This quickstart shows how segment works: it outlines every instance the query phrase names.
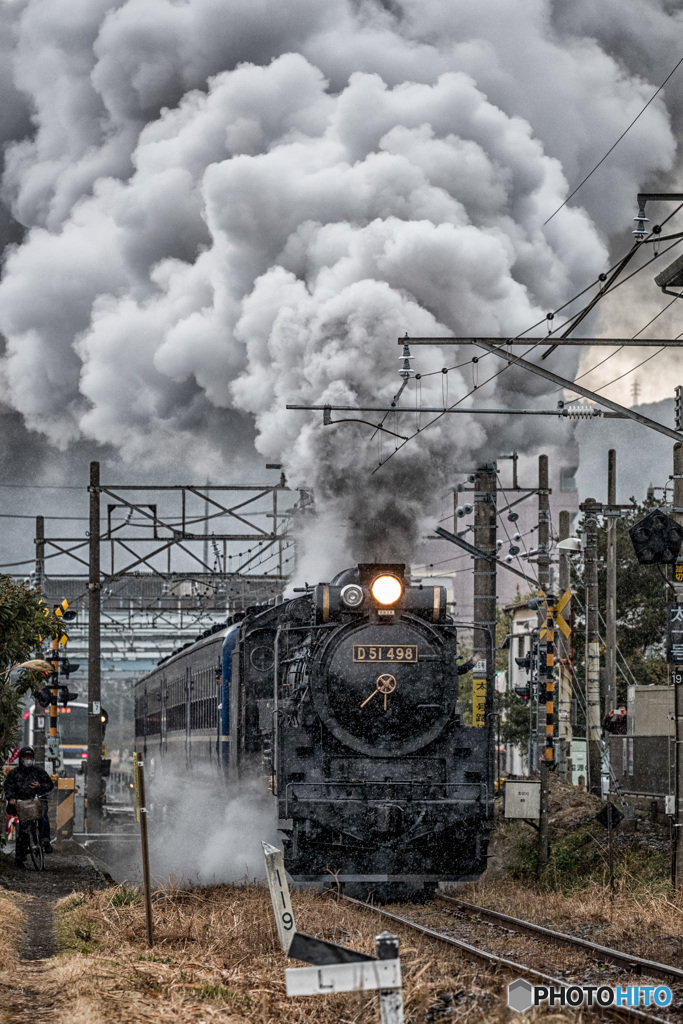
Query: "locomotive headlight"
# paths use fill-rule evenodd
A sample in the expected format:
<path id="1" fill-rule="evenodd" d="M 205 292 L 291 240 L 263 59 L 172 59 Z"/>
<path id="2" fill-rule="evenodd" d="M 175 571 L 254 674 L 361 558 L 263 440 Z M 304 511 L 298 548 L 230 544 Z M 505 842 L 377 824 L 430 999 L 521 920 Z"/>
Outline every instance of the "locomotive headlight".
<path id="1" fill-rule="evenodd" d="M 342 602 L 349 608 L 356 608 L 360 606 L 363 601 L 364 595 L 363 588 L 356 584 L 350 584 L 343 587 L 340 594 Z"/>
<path id="2" fill-rule="evenodd" d="M 394 604 L 400 599 L 403 591 L 402 585 L 398 578 L 393 575 L 385 574 L 379 576 L 372 582 L 371 589 L 371 593 L 373 597 L 378 603 L 386 606 Z"/>

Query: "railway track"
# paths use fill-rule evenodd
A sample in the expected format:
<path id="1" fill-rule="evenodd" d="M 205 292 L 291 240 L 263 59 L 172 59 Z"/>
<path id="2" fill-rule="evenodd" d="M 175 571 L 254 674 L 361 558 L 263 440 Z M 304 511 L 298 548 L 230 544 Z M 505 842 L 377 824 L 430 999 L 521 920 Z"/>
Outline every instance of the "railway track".
<path id="1" fill-rule="evenodd" d="M 467 957 L 475 959 L 490 969 L 516 977 L 520 976 L 541 985 L 568 986 L 567 978 L 557 978 L 528 965 L 497 954 L 473 944 L 372 904 L 341 894 L 339 898 L 438 942 L 458 948 Z M 673 1018 L 664 1018 L 655 1013 L 633 1007 L 611 1005 L 607 1007 L 595 1007 L 603 1019 L 656 1024 L 673 1024 Z M 638 973 L 645 973 L 644 964 L 659 968 L 663 972 L 669 970 L 675 973 L 666 977 L 680 980 L 683 974 L 679 969 L 659 964 L 580 940 L 575 940 L 582 954 L 590 953 L 583 945 L 593 947 L 593 954 L 597 956 L 597 951 L 605 950 L 624 960 L 617 966 L 627 966 L 630 972 L 634 963 L 639 965 Z M 550 934 L 541 936 L 546 942 L 552 934 L 559 941 L 571 941 L 573 937 L 543 929 Z M 497 923 L 513 932 L 512 923 L 519 919 L 509 918 L 507 924 Z M 528 922 L 518 922 L 531 930 L 537 927 Z M 485 909 L 469 904 L 462 904 L 476 911 Z M 606 961 L 601 951 L 601 963 Z M 676 1019 L 681 1020 L 680 1014 L 675 1014 Z M 455 899 L 454 903 L 464 903 Z M 616 959 L 612 959 L 612 963 L 617 963 Z M 600 984 L 606 984 L 602 978 Z"/>
<path id="2" fill-rule="evenodd" d="M 626 969 L 635 974 L 675 982 L 683 983 L 683 970 L 672 965 L 659 963 L 554 930 L 550 928 L 526 921 L 443 894 L 437 894 L 435 899 L 449 906 L 453 906 L 464 915 L 480 919 L 522 934 L 532 935 L 557 944 L 570 946 L 580 950 L 601 963 L 610 963 Z"/>

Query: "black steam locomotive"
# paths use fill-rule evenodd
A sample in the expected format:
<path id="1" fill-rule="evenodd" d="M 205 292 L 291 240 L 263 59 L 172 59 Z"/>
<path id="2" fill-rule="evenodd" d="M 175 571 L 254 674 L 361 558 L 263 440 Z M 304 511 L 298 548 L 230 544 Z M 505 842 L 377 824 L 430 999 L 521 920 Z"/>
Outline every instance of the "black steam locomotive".
<path id="1" fill-rule="evenodd" d="M 293 599 L 268 607 L 249 608 L 244 617 L 168 658 L 136 685 L 136 744 L 149 756 L 171 759 L 189 769 L 198 762 L 212 762 L 229 781 L 261 777 L 277 799 L 278 823 L 287 869 L 296 881 L 341 883 L 347 891 L 396 894 L 435 887 L 439 880 L 474 879 L 484 870 L 493 804 L 493 738 L 488 714 L 484 728 L 463 727 L 458 692 L 457 632 L 447 612 L 444 587 L 409 586 L 403 564 L 361 564 Z"/>

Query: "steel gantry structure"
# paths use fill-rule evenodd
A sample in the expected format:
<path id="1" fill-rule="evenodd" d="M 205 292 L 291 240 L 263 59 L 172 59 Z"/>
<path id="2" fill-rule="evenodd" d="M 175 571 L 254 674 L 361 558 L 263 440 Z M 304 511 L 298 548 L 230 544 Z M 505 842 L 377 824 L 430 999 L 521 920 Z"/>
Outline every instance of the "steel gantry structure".
<path id="1" fill-rule="evenodd" d="M 85 536 L 45 537 L 43 516 L 36 519 L 36 582 L 48 594 L 53 588 L 45 568 L 48 559 L 71 559 L 79 568 L 79 572 L 52 574 L 82 584 L 82 592 L 70 601 L 73 607 L 87 611 L 88 709 L 88 754 L 86 780 L 89 831 L 100 831 L 102 799 L 101 675 L 103 617 L 111 632 L 134 634 L 138 615 L 146 654 L 160 656 L 209 626 L 225 621 L 230 608 L 251 597 L 260 592 L 271 597 L 281 593 L 293 559 L 292 518 L 311 501 L 305 492 L 283 509 L 281 497 L 292 496 L 281 473 L 276 484 L 176 485 L 109 484 L 101 482 L 99 461 L 90 463 L 88 531 Z M 163 590 L 124 607 L 131 595 L 120 594 L 120 583 L 134 579 L 161 582 Z M 120 608 L 103 607 L 103 597 Z M 110 644 L 107 653 L 113 656 L 116 648 Z M 82 620 L 78 631 L 84 641 Z"/>

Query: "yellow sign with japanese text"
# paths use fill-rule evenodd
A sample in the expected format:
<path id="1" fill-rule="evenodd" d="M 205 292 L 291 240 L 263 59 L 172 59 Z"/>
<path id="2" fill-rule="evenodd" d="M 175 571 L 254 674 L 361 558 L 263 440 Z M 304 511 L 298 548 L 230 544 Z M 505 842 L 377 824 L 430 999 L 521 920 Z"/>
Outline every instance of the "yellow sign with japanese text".
<path id="1" fill-rule="evenodd" d="M 485 727 L 486 723 L 485 711 L 487 683 L 485 679 L 478 679 L 474 678 L 472 682 L 472 725 L 475 727 Z"/>

